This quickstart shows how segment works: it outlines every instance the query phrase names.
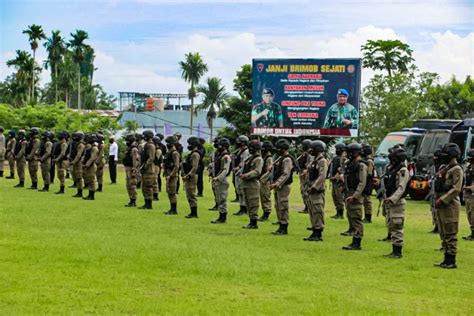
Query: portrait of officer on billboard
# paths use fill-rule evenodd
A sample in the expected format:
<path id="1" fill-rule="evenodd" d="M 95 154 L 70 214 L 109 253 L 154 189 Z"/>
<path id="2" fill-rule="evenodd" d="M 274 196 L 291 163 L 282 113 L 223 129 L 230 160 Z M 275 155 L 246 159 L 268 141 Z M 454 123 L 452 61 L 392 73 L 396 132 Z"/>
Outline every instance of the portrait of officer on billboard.
<path id="1" fill-rule="evenodd" d="M 337 96 L 337 103 L 333 104 L 329 109 L 326 116 L 323 128 L 340 128 L 357 129 L 358 125 L 358 112 L 356 108 L 352 105 L 347 102 L 349 96 L 349 92 L 345 89 L 338 89 Z"/>
<path id="2" fill-rule="evenodd" d="M 283 117 L 281 108 L 279 104 L 273 102 L 274 98 L 274 93 L 272 89 L 266 88 L 262 92 L 262 102 L 257 104 L 253 106 L 251 116 L 251 121 L 252 127 L 283 127 Z"/>

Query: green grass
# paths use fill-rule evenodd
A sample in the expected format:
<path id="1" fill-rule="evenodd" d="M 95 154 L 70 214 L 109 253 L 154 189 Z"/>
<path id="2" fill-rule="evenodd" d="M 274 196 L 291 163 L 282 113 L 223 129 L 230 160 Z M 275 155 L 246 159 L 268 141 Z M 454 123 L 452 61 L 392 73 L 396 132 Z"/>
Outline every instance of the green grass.
<path id="1" fill-rule="evenodd" d="M 17 182 L 0 178 L 0 315 L 33 314 L 230 314 L 312 315 L 317 314 L 458 314 L 473 315 L 474 242 L 459 240 L 458 270 L 444 270 L 431 265 L 441 259 L 442 253 L 433 250 L 440 246 L 439 236 L 426 233 L 431 229 L 428 205 L 424 202 L 408 202 L 406 222 L 406 243 L 403 260 L 391 260 L 381 256 L 390 251 L 390 244 L 375 241 L 386 234 L 383 217 L 375 218 L 374 224 L 366 225 L 362 252 L 345 252 L 340 247 L 349 243 L 349 238 L 338 235 L 348 227 L 347 221 L 329 219 L 335 213 L 329 193 L 327 197 L 326 224 L 323 243 L 304 242 L 302 238 L 307 236 L 308 216 L 296 212 L 302 205 L 297 183 L 292 188 L 289 236 L 274 236 L 269 233 L 277 228 L 269 223 L 260 224 L 259 230 L 251 231 L 240 229 L 249 218 L 230 216 L 226 225 L 212 225 L 208 222 L 218 215 L 206 209 L 213 205 L 208 182 L 204 198 L 199 199 L 199 219 L 188 220 L 183 218 L 188 210 L 184 192 L 179 193 L 178 216 L 172 217 L 163 214 L 168 208 L 167 196 L 162 192 L 161 201 L 155 202 L 153 212 L 122 207 L 127 201 L 123 173 L 119 173 L 119 185 L 105 185 L 103 193 L 96 193 L 96 201 L 84 201 L 71 198 L 75 191 L 69 189 L 64 196 L 53 195 L 59 184 L 53 185 L 49 194 L 11 187 Z M 459 236 L 466 235 L 469 229 L 463 207 Z M 237 204 L 229 203 L 231 213 L 237 209 Z"/>

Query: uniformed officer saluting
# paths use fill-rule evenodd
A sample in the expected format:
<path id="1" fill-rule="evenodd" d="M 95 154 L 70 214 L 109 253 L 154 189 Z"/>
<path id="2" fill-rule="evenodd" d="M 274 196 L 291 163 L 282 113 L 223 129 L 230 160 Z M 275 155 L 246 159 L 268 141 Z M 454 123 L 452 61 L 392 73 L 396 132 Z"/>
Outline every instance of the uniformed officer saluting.
<path id="1" fill-rule="evenodd" d="M 200 155 L 198 151 L 199 143 L 199 139 L 195 137 L 191 137 L 187 140 L 189 153 L 183 165 L 182 172 L 182 176 L 186 193 L 187 198 L 190 208 L 190 213 L 184 217 L 188 218 L 198 218 L 196 188 L 197 190 L 197 174 L 199 166 Z"/>
<path id="2" fill-rule="evenodd" d="M 244 163 L 243 170 L 239 176 L 242 181 L 242 185 L 245 202 L 249 215 L 250 222 L 247 226 L 243 226 L 242 228 L 249 229 L 257 229 L 258 227 L 257 223 L 258 217 L 259 200 L 260 194 L 260 185 L 259 180 L 262 170 L 263 164 L 263 160 L 261 156 L 261 144 L 259 140 L 255 139 L 249 142 L 249 151 L 250 155 Z"/>
<path id="3" fill-rule="evenodd" d="M 352 243 L 342 248 L 345 250 L 361 250 L 361 242 L 363 235 L 362 211 L 363 207 L 363 191 L 366 185 L 367 177 L 367 166 L 361 162 L 362 146 L 356 143 L 352 143 L 347 146 L 347 155 L 349 160 L 346 165 L 344 177 L 345 187 L 345 201 L 350 228 L 351 226 L 353 230 L 352 237 Z"/>
<path id="4" fill-rule="evenodd" d="M 307 238 L 303 239 L 307 241 L 322 241 L 322 234 L 324 227 L 324 218 L 325 196 L 326 186 L 325 181 L 328 170 L 328 162 L 323 155 L 326 149 L 326 144 L 319 140 L 311 141 L 310 148 L 310 152 L 314 159 L 308 163 L 306 176 L 307 178 L 307 198 L 312 230 L 312 234 Z"/>
<path id="5" fill-rule="evenodd" d="M 279 228 L 271 234 L 278 235 L 286 235 L 288 232 L 289 208 L 289 196 L 291 189 L 291 184 L 293 181 L 293 170 L 294 168 L 293 159 L 288 153 L 290 144 L 288 140 L 284 139 L 279 139 L 275 144 L 278 156 L 273 166 L 270 189 L 274 191 L 274 198 L 276 206 L 277 218 L 278 218 Z"/>
<path id="6" fill-rule="evenodd" d="M 387 198 L 383 201 L 384 204 L 388 220 L 389 235 L 391 236 L 392 248 L 392 253 L 385 256 L 392 258 L 401 258 L 404 237 L 404 233 L 403 229 L 404 225 L 404 218 L 406 189 L 410 179 L 409 172 L 405 164 L 407 157 L 405 149 L 401 148 L 395 148 L 390 154 L 391 165 L 387 170 L 384 176 L 384 182 L 386 190 L 386 194 Z"/>
<path id="7" fill-rule="evenodd" d="M 459 195 L 462 189 L 463 171 L 457 160 L 461 154 L 458 144 L 450 143 L 443 146 L 441 159 L 442 163 L 446 164 L 446 168 L 441 168 L 438 172 L 435 184 L 436 200 L 436 204 L 439 227 L 440 237 L 442 241 L 442 247 L 444 250 L 444 261 L 435 265 L 443 268 L 450 269 L 457 268 L 456 264 L 457 244 L 457 237 L 459 221 L 460 202 Z"/>

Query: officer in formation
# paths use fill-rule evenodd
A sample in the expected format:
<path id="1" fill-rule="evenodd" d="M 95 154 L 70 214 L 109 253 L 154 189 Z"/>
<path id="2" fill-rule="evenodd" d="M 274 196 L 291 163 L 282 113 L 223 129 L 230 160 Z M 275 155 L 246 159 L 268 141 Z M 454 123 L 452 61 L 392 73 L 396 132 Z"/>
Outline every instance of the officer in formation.
<path id="1" fill-rule="evenodd" d="M 198 218 L 197 203 L 197 198 L 196 194 L 199 163 L 200 162 L 199 145 L 199 139 L 195 137 L 190 137 L 187 141 L 188 145 L 188 149 L 190 152 L 186 158 L 182 168 L 182 176 L 189 206 L 190 206 L 190 213 L 184 217 L 188 218 Z"/>
<path id="2" fill-rule="evenodd" d="M 166 189 L 170 203 L 170 209 L 164 214 L 171 215 L 177 215 L 177 186 L 179 175 L 179 170 L 180 166 L 181 156 L 176 147 L 178 143 L 176 138 L 173 136 L 168 136 L 165 140 L 167 148 L 167 152 L 166 157 L 164 161 L 164 175 L 166 179 Z"/>
<path id="3" fill-rule="evenodd" d="M 4 128 L 0 126 L 0 177 L 3 177 L 4 175 L 4 163 L 6 156 L 6 145 L 7 141 L 4 134 Z"/>
<path id="4" fill-rule="evenodd" d="M 344 219 L 344 180 L 343 171 L 345 163 L 345 155 L 346 145 L 342 143 L 335 144 L 335 155 L 331 162 L 330 167 L 330 181 L 332 186 L 331 190 L 333 202 L 337 213 L 330 218 L 339 219 Z"/>
<path id="5" fill-rule="evenodd" d="M 270 180 L 273 161 L 273 155 L 272 157 L 273 146 L 272 142 L 268 141 L 264 141 L 262 144 L 262 153 L 263 163 L 262 172 L 259 180 L 260 184 L 260 199 L 263 212 L 262 216 L 258 220 L 263 222 L 268 221 L 270 216 L 272 207 L 271 200 Z"/>
<path id="6" fill-rule="evenodd" d="M 404 148 L 396 148 L 391 151 L 390 156 L 391 163 L 384 176 L 384 182 L 386 190 L 386 197 L 383 202 L 385 207 L 389 233 L 392 244 L 392 252 L 385 256 L 392 258 L 401 258 L 404 236 L 403 226 L 404 228 L 405 206 L 406 203 L 405 198 L 408 184 L 410 179 L 409 172 L 405 164 L 407 157 L 406 152 Z"/>
<path id="7" fill-rule="evenodd" d="M 433 157 L 433 165 L 431 166 L 430 177 L 431 189 L 429 194 L 430 204 L 430 209 L 432 217 L 433 230 L 429 233 L 438 234 L 439 232 L 439 228 L 435 204 L 436 199 L 434 191 L 436 175 L 441 165 L 441 156 L 442 152 L 441 148 L 439 148 L 435 150 Z"/>
<path id="8" fill-rule="evenodd" d="M 210 222 L 214 224 L 221 224 L 226 223 L 227 215 L 227 202 L 229 186 L 228 177 L 231 171 L 231 166 L 232 160 L 229 153 L 230 141 L 226 138 L 222 138 L 217 140 L 217 147 L 213 158 L 212 175 L 212 186 L 215 197 L 216 205 L 219 212 L 219 218 Z"/>
<path id="9" fill-rule="evenodd" d="M 255 139 L 250 142 L 248 147 L 250 156 L 245 161 L 241 173 L 238 175 L 241 181 L 242 191 L 245 200 L 245 204 L 248 212 L 250 221 L 248 225 L 242 227 L 246 229 L 257 229 L 258 227 L 257 223 L 260 193 L 260 184 L 259 179 L 262 173 L 263 161 L 261 154 L 261 144 L 259 140 Z"/>
<path id="10" fill-rule="evenodd" d="M 96 167 L 96 174 L 97 184 L 98 188 L 97 188 L 96 192 L 102 192 L 103 190 L 103 178 L 105 162 L 104 158 L 105 154 L 105 143 L 104 145 L 105 138 L 103 134 L 101 133 L 97 133 L 96 138 L 97 136 L 97 145 L 98 153 L 96 163 L 95 161 Z"/>
<path id="11" fill-rule="evenodd" d="M 471 149 L 468 154 L 469 163 L 466 169 L 466 181 L 463 190 L 464 195 L 463 196 L 465 201 L 466 207 L 467 218 L 470 225 L 471 235 L 465 236 L 462 238 L 465 240 L 474 241 L 474 149 Z"/>
<path id="12" fill-rule="evenodd" d="M 207 167 L 209 177 L 211 180 L 217 175 L 215 170 L 214 168 L 216 164 L 216 160 L 217 160 L 220 154 L 219 147 L 220 138 L 219 137 L 215 137 L 213 141 L 213 146 L 215 150 L 209 156 L 209 163 Z M 212 211 L 216 211 L 218 210 L 217 199 L 214 185 L 212 183 L 212 188 L 214 199 L 214 206 L 208 209 L 208 210 Z"/>
<path id="13" fill-rule="evenodd" d="M 85 137 L 86 145 L 84 150 L 84 154 L 81 161 L 82 165 L 83 174 L 84 186 L 89 191 L 88 196 L 83 198 L 85 200 L 95 200 L 96 182 L 96 175 L 97 169 L 96 162 L 98 157 L 99 151 L 96 145 L 98 141 L 96 134 L 92 134 Z"/>
<path id="14" fill-rule="evenodd" d="M 145 204 L 139 208 L 141 209 L 152 209 L 153 191 L 153 184 L 155 180 L 155 166 L 156 148 L 153 142 L 154 133 L 149 130 L 143 131 L 143 138 L 145 143 L 141 152 L 141 165 L 140 169 L 141 177 L 141 187 L 145 202 Z"/>
<path id="15" fill-rule="evenodd" d="M 41 171 L 44 187 L 38 192 L 48 192 L 51 178 L 50 172 L 51 168 L 51 159 L 53 147 L 52 138 L 53 140 L 53 134 L 47 131 L 44 131 L 42 136 L 42 140 L 40 144 L 39 155 L 37 159 L 41 164 Z"/>
<path id="16" fill-rule="evenodd" d="M 374 162 L 372 158 L 372 147 L 367 144 L 362 144 L 362 158 L 363 162 L 367 167 L 367 179 L 366 186 L 363 193 L 364 215 L 363 223 L 372 223 L 372 206 L 371 197 L 373 189 L 374 166 Z"/>
<path id="17" fill-rule="evenodd" d="M 65 185 L 66 165 L 67 155 L 68 143 L 69 134 L 64 131 L 59 133 L 59 143 L 57 143 L 54 149 L 53 156 L 53 161 L 56 165 L 57 175 L 58 179 L 60 182 L 60 189 L 56 194 L 65 194 Z"/>
<path id="18" fill-rule="evenodd" d="M 241 216 L 247 213 L 247 207 L 245 203 L 245 199 L 243 191 L 242 182 L 240 175 L 243 169 L 244 163 L 250 155 L 249 153 L 248 146 L 249 141 L 248 136 L 242 135 L 237 138 L 236 142 L 237 152 L 234 156 L 233 165 L 233 171 L 235 178 L 235 186 L 240 207 L 238 212 L 237 212 L 232 215 Z"/>
<path id="19" fill-rule="evenodd" d="M 37 175 L 38 171 L 38 161 L 37 156 L 41 141 L 39 139 L 39 129 L 34 127 L 30 131 L 30 138 L 26 150 L 26 159 L 28 163 L 28 168 L 32 184 L 29 189 L 34 189 L 35 191 L 38 187 L 38 179 Z"/>
<path id="20" fill-rule="evenodd" d="M 153 143 L 155 146 L 155 151 L 154 168 L 155 174 L 153 184 L 153 201 L 158 201 L 159 199 L 159 190 L 160 192 L 159 183 L 161 171 L 161 165 L 163 161 L 163 154 L 162 150 L 161 143 L 162 138 L 160 136 L 156 135 L 153 138 Z"/>
<path id="21" fill-rule="evenodd" d="M 306 171 L 306 167 L 313 157 L 309 154 L 311 141 L 310 139 L 306 139 L 302 141 L 301 148 L 301 153 L 296 160 L 298 166 L 298 170 L 300 174 L 299 181 L 300 179 L 300 191 L 304 204 L 304 209 L 301 213 L 308 213 L 308 204 L 307 199 L 308 201 L 307 184 L 307 178 L 305 175 Z"/>
<path id="22" fill-rule="evenodd" d="M 24 130 L 19 130 L 18 135 L 17 143 L 16 144 L 14 154 L 17 167 L 17 173 L 19 178 L 19 182 L 15 187 L 19 188 L 23 188 L 24 186 L 25 180 L 26 158 L 26 150 L 28 143 L 26 139 L 26 131 Z"/>
<path id="23" fill-rule="evenodd" d="M 305 167 L 307 171 L 305 171 L 307 200 L 310 218 L 312 233 L 308 238 L 303 239 L 307 241 L 322 241 L 322 233 L 324 229 L 324 216 L 325 198 L 326 186 L 325 182 L 328 171 L 328 162 L 324 156 L 326 149 L 326 144 L 318 139 L 310 143 L 310 153 L 315 159 L 310 160 Z"/>
<path id="24" fill-rule="evenodd" d="M 204 168 L 205 170 L 204 162 L 204 158 L 206 154 L 206 151 L 204 146 L 205 144 L 205 139 L 201 137 L 199 139 L 199 145 L 198 150 L 200 157 L 198 171 L 197 176 L 198 174 L 197 185 L 197 196 L 199 197 L 203 197 L 204 183 Z"/>
<path id="25" fill-rule="evenodd" d="M 84 197 L 83 196 L 83 166 L 81 160 L 85 149 L 85 145 L 83 141 L 85 136 L 83 132 L 79 131 L 72 134 L 71 152 L 70 150 L 69 162 L 72 167 L 72 176 L 74 180 L 74 184 L 77 190 L 77 194 L 72 197 L 80 198 Z"/>
<path id="26" fill-rule="evenodd" d="M 124 154 L 123 163 L 125 168 L 126 178 L 126 185 L 127 191 L 129 198 L 129 203 L 124 206 L 129 207 L 136 207 L 137 191 L 136 192 L 139 174 L 140 162 L 140 157 L 136 140 L 135 135 L 125 135 L 125 141 L 127 148 Z"/>
<path id="27" fill-rule="evenodd" d="M 8 161 L 9 166 L 10 174 L 6 179 L 14 179 L 15 171 L 15 153 L 14 153 L 16 146 L 17 141 L 16 138 L 16 131 L 14 130 L 10 130 L 8 134 L 8 139 L 6 149 L 6 158 Z"/>

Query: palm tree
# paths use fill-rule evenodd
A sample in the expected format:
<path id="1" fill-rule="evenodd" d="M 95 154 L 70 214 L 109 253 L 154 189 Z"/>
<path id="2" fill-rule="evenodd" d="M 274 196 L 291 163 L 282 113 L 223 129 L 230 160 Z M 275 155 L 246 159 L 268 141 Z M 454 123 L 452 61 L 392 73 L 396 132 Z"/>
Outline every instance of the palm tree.
<path id="1" fill-rule="evenodd" d="M 47 70 L 47 64 L 51 65 L 52 72 L 51 73 L 52 82 L 54 82 L 55 86 L 55 102 L 59 101 L 58 100 L 58 66 L 61 62 L 66 50 L 64 39 L 61 37 L 59 29 L 56 31 L 52 31 L 52 35 L 47 40 L 44 44 L 44 46 L 48 52 L 48 59 L 45 65 Z"/>
<path id="2" fill-rule="evenodd" d="M 203 94 L 204 96 L 203 102 L 198 107 L 199 110 L 207 110 L 207 123 L 210 128 L 211 132 L 211 139 L 213 139 L 213 122 L 217 115 L 216 108 L 220 109 L 224 106 L 227 99 L 228 95 L 225 91 L 225 87 L 221 85 L 221 80 L 215 77 L 211 77 L 207 79 L 207 85 L 202 85 L 198 87 L 197 91 Z"/>
<path id="3" fill-rule="evenodd" d="M 7 61 L 7 66 L 13 66 L 17 71 L 15 75 L 16 87 L 16 91 L 27 91 L 27 96 L 25 101 L 28 102 L 31 95 L 31 89 L 34 88 L 31 84 L 34 79 L 32 78 L 38 75 L 33 72 L 39 70 L 39 67 L 35 67 L 35 63 L 33 58 L 29 53 L 25 51 L 17 50 L 15 58 Z M 23 103 L 24 97 L 23 93 L 20 95 L 15 96 L 23 101 L 19 103 Z"/>
<path id="4" fill-rule="evenodd" d="M 32 25 L 27 27 L 27 29 L 23 31 L 23 34 L 27 34 L 29 38 L 30 45 L 33 52 L 33 62 L 35 62 L 35 57 L 36 49 L 37 49 L 39 45 L 39 41 L 43 39 L 46 39 L 46 36 L 41 26 L 40 25 L 32 24 Z M 34 90 L 35 84 L 35 76 L 32 71 L 32 74 L 31 79 L 32 77 L 31 90 L 32 95 L 31 98 L 34 103 L 35 101 L 35 93 L 34 95 L 35 89 Z M 35 67 L 32 67 L 33 72 Z"/>
<path id="5" fill-rule="evenodd" d="M 72 57 L 72 53 L 68 51 L 64 57 L 64 62 L 59 65 L 59 81 L 62 89 L 64 89 L 65 95 L 65 101 L 67 106 L 70 107 L 70 98 L 69 93 L 73 88 L 73 84 L 75 77 L 77 73 L 77 69 L 79 66 L 75 64 Z"/>
<path id="6" fill-rule="evenodd" d="M 84 52 L 88 46 L 84 42 L 88 37 L 88 33 L 82 30 L 76 30 L 76 33 L 71 33 L 72 38 L 67 45 L 69 47 L 72 49 L 73 57 L 74 62 L 79 66 L 77 74 L 78 94 L 78 109 L 81 109 L 81 83 L 80 85 L 81 77 L 81 64 L 84 59 Z"/>
<path id="7" fill-rule="evenodd" d="M 198 83 L 200 79 L 208 70 L 207 64 L 205 64 L 201 57 L 199 53 L 192 53 L 190 52 L 185 55 L 185 60 L 178 63 L 182 71 L 182 77 L 186 82 L 190 83 L 190 88 L 188 91 L 188 95 L 191 101 L 190 118 L 190 134 L 192 134 L 193 125 L 194 105 L 194 99 L 196 96 L 196 92 L 195 87 Z"/>
<path id="8" fill-rule="evenodd" d="M 407 73 L 409 66 L 414 60 L 412 57 L 412 51 L 409 45 L 398 40 L 368 40 L 366 44 L 361 46 L 361 50 L 363 54 L 363 67 L 375 70 L 386 70 L 390 78 L 393 74 L 393 72 Z"/>

